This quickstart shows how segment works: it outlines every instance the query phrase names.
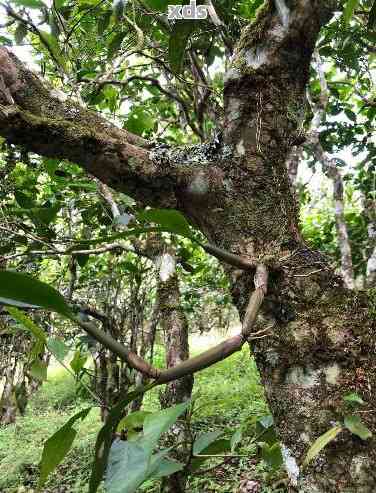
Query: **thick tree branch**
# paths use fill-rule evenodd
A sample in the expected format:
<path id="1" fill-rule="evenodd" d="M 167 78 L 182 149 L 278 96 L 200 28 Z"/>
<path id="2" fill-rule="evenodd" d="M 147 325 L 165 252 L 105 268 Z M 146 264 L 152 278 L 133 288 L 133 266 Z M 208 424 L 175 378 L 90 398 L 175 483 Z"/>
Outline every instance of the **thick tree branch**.
<path id="1" fill-rule="evenodd" d="M 118 128 L 95 113 L 87 110 L 49 86 L 36 75 L 25 67 L 16 57 L 5 48 L 0 48 L 0 134 L 11 143 L 23 145 L 29 150 L 44 156 L 69 160 L 82 166 L 85 170 L 116 189 L 127 192 L 137 199 L 143 199 L 147 204 L 175 204 L 174 189 L 176 182 L 177 170 L 165 154 L 163 163 L 153 161 L 149 150 L 150 144 L 140 137 Z"/>

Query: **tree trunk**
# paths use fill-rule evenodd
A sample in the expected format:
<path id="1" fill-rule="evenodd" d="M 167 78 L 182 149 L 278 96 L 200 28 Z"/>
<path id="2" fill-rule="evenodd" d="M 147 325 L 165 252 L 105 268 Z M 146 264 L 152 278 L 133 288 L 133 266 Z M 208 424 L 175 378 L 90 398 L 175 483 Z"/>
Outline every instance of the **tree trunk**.
<path id="1" fill-rule="evenodd" d="M 188 322 L 181 306 L 179 283 L 176 271 L 175 257 L 173 253 L 165 251 L 160 257 L 159 280 L 157 293 L 162 325 L 165 333 L 166 365 L 169 369 L 189 358 Z M 160 401 L 163 409 L 186 401 L 191 398 L 193 383 L 193 375 L 188 375 L 180 379 L 170 382 L 164 391 L 160 393 Z M 162 479 L 162 492 L 167 493 L 184 493 L 186 489 L 187 474 L 183 472 L 178 472 Z M 173 434 L 174 440 L 182 443 L 176 451 L 177 459 L 181 458 L 186 459 L 188 451 L 188 438 L 185 423 L 176 423 L 173 428 Z"/>
<path id="2" fill-rule="evenodd" d="M 368 288 L 372 288 L 376 287 L 376 203 L 374 197 L 370 197 L 364 200 L 365 214 L 368 223 L 367 227 L 368 233 L 369 255 L 367 260 L 366 273 L 366 283 L 365 283 Z"/>

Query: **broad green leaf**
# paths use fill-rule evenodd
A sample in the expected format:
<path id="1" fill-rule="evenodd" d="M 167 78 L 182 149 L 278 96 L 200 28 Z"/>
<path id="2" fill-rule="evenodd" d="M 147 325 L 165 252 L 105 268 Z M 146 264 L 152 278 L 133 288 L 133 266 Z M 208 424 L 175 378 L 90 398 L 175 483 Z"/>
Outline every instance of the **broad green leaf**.
<path id="1" fill-rule="evenodd" d="M 307 465 L 316 457 L 327 444 L 334 440 L 339 433 L 344 429 L 339 426 L 335 426 L 316 439 L 309 449 L 303 462 L 303 466 Z"/>
<path id="2" fill-rule="evenodd" d="M 117 432 L 120 432 L 124 430 L 137 430 L 142 431 L 143 425 L 146 417 L 152 413 L 144 411 L 136 411 L 122 418 L 117 427 Z"/>
<path id="3" fill-rule="evenodd" d="M 29 372 L 32 377 L 40 381 L 47 381 L 47 371 L 48 365 L 43 361 L 38 358 L 36 358 L 32 363 L 29 369 Z"/>
<path id="4" fill-rule="evenodd" d="M 73 314 L 60 293 L 50 286 L 28 275 L 11 271 L 0 271 L 0 296 L 8 300 L 6 304 L 18 306 L 19 302 L 41 307 L 58 313 L 66 317 L 71 318 Z"/>
<path id="5" fill-rule="evenodd" d="M 133 493 L 147 480 L 153 478 L 158 478 L 172 474 L 184 468 L 184 464 L 171 460 L 165 457 L 171 449 L 165 449 L 153 455 L 148 443 L 145 443 L 145 438 L 142 438 L 138 441 L 116 441 L 112 446 L 110 452 L 105 484 L 107 493 Z"/>
<path id="6" fill-rule="evenodd" d="M 374 0 L 369 15 L 368 25 L 367 26 L 369 30 L 373 30 L 376 26 L 376 0 Z"/>
<path id="7" fill-rule="evenodd" d="M 46 6 L 45 5 L 41 0 L 14 0 L 14 2 L 17 6 L 18 5 L 31 8 L 35 8 L 39 9 Z"/>
<path id="8" fill-rule="evenodd" d="M 262 457 L 266 464 L 273 469 L 277 469 L 283 464 L 283 459 L 279 443 L 275 443 L 271 446 L 265 442 L 262 447 Z"/>
<path id="9" fill-rule="evenodd" d="M 55 9 L 58 10 L 62 8 L 65 4 L 65 1 L 67 0 L 54 0 L 53 3 Z"/>
<path id="10" fill-rule="evenodd" d="M 161 478 L 165 476 L 169 476 L 175 473 L 184 469 L 184 464 L 167 458 L 163 458 L 165 459 L 160 460 L 157 466 L 153 472 L 149 477 L 155 479 Z"/>
<path id="11" fill-rule="evenodd" d="M 139 219 L 147 222 L 154 223 L 160 225 L 163 229 L 165 231 L 178 234 L 187 237 L 191 237 L 192 235 L 189 224 L 183 215 L 179 211 L 172 209 L 152 209 L 141 212 L 137 216 Z"/>
<path id="12" fill-rule="evenodd" d="M 32 348 L 30 352 L 30 356 L 31 360 L 35 360 L 35 359 L 39 358 L 39 356 L 43 354 L 45 348 L 45 344 L 39 340 L 37 340 L 32 347 Z"/>
<path id="13" fill-rule="evenodd" d="M 214 456 L 218 454 L 222 454 L 230 451 L 231 447 L 230 441 L 226 439 L 218 439 L 210 444 L 210 445 L 202 450 L 199 455 L 201 454 L 209 457 L 202 457 L 198 456 L 193 458 L 190 465 L 190 470 L 193 472 L 197 470 L 204 462 L 211 458 L 210 456 Z"/>
<path id="14" fill-rule="evenodd" d="M 70 366 L 73 370 L 76 375 L 78 375 L 84 366 L 87 360 L 87 355 L 83 354 L 78 350 L 79 351 L 76 351 L 72 360 L 70 363 Z"/>
<path id="15" fill-rule="evenodd" d="M 35 324 L 33 320 L 28 317 L 25 313 L 18 309 L 14 307 L 7 307 L 7 312 L 11 315 L 13 319 L 20 323 L 33 335 L 35 339 L 46 345 L 47 339 L 45 333 L 40 327 Z"/>
<path id="16" fill-rule="evenodd" d="M 11 46 L 13 45 L 13 41 L 11 39 L 4 36 L 0 36 L 0 43 L 3 45 L 7 46 Z"/>
<path id="17" fill-rule="evenodd" d="M 77 413 L 62 427 L 48 439 L 45 443 L 40 464 L 40 476 L 38 486 L 40 489 L 46 481 L 49 475 L 62 461 L 70 450 L 75 437 L 77 433 L 73 426 L 76 421 L 85 419 L 92 408 L 89 407 Z"/>
<path id="18" fill-rule="evenodd" d="M 359 416 L 355 415 L 349 415 L 351 416 L 346 416 L 344 419 L 344 426 L 352 433 L 356 435 L 362 439 L 362 440 L 366 440 L 372 436 L 372 434 L 370 430 L 364 425 Z"/>
<path id="19" fill-rule="evenodd" d="M 148 477 L 149 461 L 151 452 L 136 442 L 116 440 L 112 445 L 110 450 L 106 475 L 105 485 L 107 493 L 133 493 Z"/>
<path id="20" fill-rule="evenodd" d="M 142 135 L 144 132 L 148 132 L 153 129 L 155 124 L 155 120 L 148 110 L 147 110 L 141 106 L 133 107 L 124 123 L 124 127 L 129 131 L 138 135 Z"/>
<path id="21" fill-rule="evenodd" d="M 190 36 L 193 32 L 196 27 L 195 23 L 198 21 L 185 20 L 181 20 L 176 22 L 174 26 L 171 34 L 169 40 L 169 46 L 168 55 L 170 67 L 173 73 L 179 74 L 182 70 L 185 56 L 185 53 L 188 42 Z"/>
<path id="22" fill-rule="evenodd" d="M 34 207 L 34 202 L 32 198 L 28 195 L 24 193 L 21 191 L 16 191 L 14 195 L 17 202 L 20 206 L 20 207 L 25 209 L 29 209 Z"/>
<path id="23" fill-rule="evenodd" d="M 109 60 L 113 58 L 119 50 L 121 46 L 122 42 L 125 37 L 127 33 L 125 30 L 124 32 L 120 32 L 115 34 L 115 35 L 111 40 L 108 46 L 107 57 Z"/>
<path id="24" fill-rule="evenodd" d="M 154 385 L 151 385 L 141 388 L 131 393 L 124 399 L 111 409 L 105 424 L 98 433 L 95 448 L 95 455 L 92 467 L 92 471 L 89 484 L 89 493 L 95 493 L 103 479 L 113 438 L 113 434 L 124 412 L 124 408 L 133 400 L 140 396 Z"/>
<path id="25" fill-rule="evenodd" d="M 343 400 L 352 404 L 366 405 L 365 404 L 365 403 L 361 397 L 358 394 L 354 393 L 349 393 L 343 397 Z"/>
<path id="26" fill-rule="evenodd" d="M 69 352 L 70 348 L 64 343 L 64 341 L 58 338 L 49 338 L 47 342 L 47 347 L 48 349 L 58 361 L 63 361 Z"/>
<path id="27" fill-rule="evenodd" d="M 235 431 L 235 432 L 232 436 L 230 441 L 231 447 L 231 452 L 233 452 L 242 439 L 242 430 L 240 427 L 239 429 Z"/>
<path id="28" fill-rule="evenodd" d="M 61 208 L 61 204 L 56 204 L 55 206 L 49 207 L 34 208 L 30 209 L 29 214 L 32 219 L 37 218 L 38 220 L 46 225 L 48 225 L 56 218 L 57 214 Z"/>
<path id="29" fill-rule="evenodd" d="M 96 183 L 85 181 L 87 180 L 75 180 L 75 181 L 68 184 L 69 188 L 77 189 L 81 190 L 90 191 L 96 192 L 98 188 L 96 184 Z"/>
<path id="30" fill-rule="evenodd" d="M 193 445 L 193 454 L 196 455 L 201 453 L 201 451 L 205 449 L 212 443 L 221 435 L 224 433 L 220 430 L 209 432 L 208 432 L 201 435 L 196 439 Z"/>
<path id="31" fill-rule="evenodd" d="M 255 429 L 258 441 L 259 440 L 267 443 L 271 446 L 277 441 L 277 437 L 274 428 L 274 423 L 272 415 L 266 415 L 257 419 Z"/>
<path id="32" fill-rule="evenodd" d="M 98 22 L 97 30 L 99 35 L 101 36 L 108 27 L 109 26 L 112 14 L 112 10 L 108 10 L 105 12 L 99 17 Z"/>
<path id="33" fill-rule="evenodd" d="M 176 421 L 188 408 L 190 403 L 188 400 L 187 402 L 179 404 L 173 407 L 168 408 L 153 414 L 146 417 L 144 423 L 144 430 L 143 428 L 145 443 L 147 443 L 151 449 L 156 445 L 161 435 L 167 431 Z"/>
<path id="34" fill-rule="evenodd" d="M 359 4 L 359 0 L 347 0 L 344 11 L 343 15 L 345 23 L 349 24 L 351 17 L 352 17 L 355 10 Z"/>
<path id="35" fill-rule="evenodd" d="M 167 6 L 172 3 L 171 2 L 170 0 L 146 0 L 145 3 L 151 8 L 156 11 L 164 12 L 167 10 Z M 174 1 L 174 4 L 179 4 L 183 3 L 179 0 L 178 1 Z"/>
<path id="36" fill-rule="evenodd" d="M 89 259 L 89 255 L 87 254 L 77 254 L 79 255 L 75 255 L 75 257 L 77 260 L 77 262 L 81 268 L 85 267 Z"/>
<path id="37" fill-rule="evenodd" d="M 9 298 L 4 297 L 0 297 L 0 303 L 1 303 L 5 305 L 10 305 L 22 308 L 40 308 L 40 306 L 22 302 Z"/>

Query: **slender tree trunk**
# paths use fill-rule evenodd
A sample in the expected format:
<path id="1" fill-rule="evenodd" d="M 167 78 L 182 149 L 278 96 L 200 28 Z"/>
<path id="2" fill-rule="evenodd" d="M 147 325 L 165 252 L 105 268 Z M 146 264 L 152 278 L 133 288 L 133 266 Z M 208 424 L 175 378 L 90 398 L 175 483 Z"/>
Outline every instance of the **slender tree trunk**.
<path id="1" fill-rule="evenodd" d="M 346 287 L 353 290 L 355 286 L 351 248 L 344 211 L 344 187 L 341 174 L 336 164 L 335 159 L 331 159 L 324 150 L 320 142 L 319 137 L 320 128 L 324 121 L 326 110 L 329 100 L 329 92 L 321 59 L 317 51 L 314 55 L 315 67 L 319 80 L 321 90 L 318 102 L 314 103 L 308 93 L 308 97 L 314 116 L 311 126 L 308 138 L 308 142 L 311 146 L 315 157 L 323 166 L 323 170 L 332 181 L 333 185 L 333 195 L 337 237 L 340 254 L 340 270 Z"/>
<path id="2" fill-rule="evenodd" d="M 160 257 L 159 281 L 158 288 L 158 299 L 161 317 L 161 322 L 165 332 L 166 362 L 167 367 L 173 367 L 189 358 L 188 325 L 187 319 L 181 306 L 179 283 L 176 271 L 175 260 L 173 253 L 165 251 Z M 193 375 L 188 375 L 180 379 L 167 384 L 165 391 L 160 393 L 160 401 L 163 408 L 185 402 L 191 398 L 193 383 Z M 178 472 L 162 480 L 162 491 L 166 493 L 185 493 L 187 477 L 183 472 Z M 177 453 L 184 458 L 188 452 L 187 444 L 188 438 L 185 423 L 174 425 L 174 440 L 182 443 Z"/>
<path id="3" fill-rule="evenodd" d="M 371 288 L 376 287 L 376 204 L 374 198 L 364 199 L 365 215 L 368 222 L 367 228 L 368 234 L 368 241 L 369 255 L 367 260 L 366 271 L 366 287 Z"/>

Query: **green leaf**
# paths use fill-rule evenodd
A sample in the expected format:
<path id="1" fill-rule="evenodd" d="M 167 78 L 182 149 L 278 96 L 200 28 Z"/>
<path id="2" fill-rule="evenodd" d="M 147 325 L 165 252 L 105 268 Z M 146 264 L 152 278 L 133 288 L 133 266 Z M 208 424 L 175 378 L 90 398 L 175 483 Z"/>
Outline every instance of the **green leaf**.
<path id="1" fill-rule="evenodd" d="M 375 0 L 372 5 L 369 15 L 369 18 L 367 27 L 369 30 L 373 30 L 376 26 L 376 0 Z"/>
<path id="2" fill-rule="evenodd" d="M 347 0 L 347 3 L 346 3 L 343 15 L 345 23 L 347 24 L 349 23 L 352 16 L 359 3 L 359 0 Z"/>
<path id="3" fill-rule="evenodd" d="M 165 449 L 152 456 L 152 450 L 142 437 L 139 441 L 115 441 L 111 448 L 108 467 L 106 473 L 106 491 L 110 493 L 133 493 L 147 480 L 153 478 L 160 478 L 164 476 L 172 474 L 184 468 L 184 464 L 171 460 L 165 457 L 171 449 Z"/>
<path id="4" fill-rule="evenodd" d="M 55 206 L 49 207 L 34 208 L 30 209 L 30 216 L 33 218 L 37 218 L 38 220 L 46 225 L 48 225 L 56 218 L 57 214 L 61 208 L 61 204 L 56 204 Z"/>
<path id="5" fill-rule="evenodd" d="M 147 479 L 149 466 L 150 452 L 139 444 L 134 442 L 116 440 L 111 447 L 106 475 L 105 485 L 107 493 L 134 493 L 140 485 Z"/>
<path id="6" fill-rule="evenodd" d="M 145 443 L 152 449 L 157 443 L 161 435 L 166 432 L 187 409 L 190 403 L 188 400 L 187 402 L 183 403 L 177 405 L 163 410 L 153 414 L 146 417 L 144 423 L 144 430 L 143 428 Z"/>
<path id="7" fill-rule="evenodd" d="M 114 433 L 124 411 L 124 408 L 133 400 L 140 396 L 154 385 L 151 385 L 141 388 L 131 393 L 124 399 L 111 409 L 105 424 L 98 433 L 95 448 L 95 456 L 92 467 L 92 471 L 89 484 L 89 493 L 95 493 L 103 478 L 107 463 Z"/>
<path id="8" fill-rule="evenodd" d="M 231 448 L 231 452 L 233 452 L 242 439 L 242 430 L 240 427 L 239 429 L 235 431 L 235 432 L 232 436 L 230 442 Z"/>
<path id="9" fill-rule="evenodd" d="M 366 440 L 372 436 L 372 434 L 370 430 L 365 426 L 359 417 L 360 416 L 353 415 L 349 415 L 351 416 L 346 416 L 344 420 L 344 426 L 352 433 L 356 435 L 362 439 L 362 440 Z"/>
<path id="10" fill-rule="evenodd" d="M 92 407 L 89 407 L 76 414 L 62 427 L 46 441 L 44 447 L 40 464 L 40 476 L 38 484 L 39 489 L 45 483 L 49 475 L 63 460 L 71 448 L 75 437 L 77 433 L 75 429 L 72 427 L 77 420 L 81 419 L 81 420 L 85 419 Z"/>
<path id="11" fill-rule="evenodd" d="M 34 207 L 34 202 L 32 198 L 21 191 L 16 191 L 14 194 L 17 202 L 22 208 L 29 209 L 33 207 Z"/>
<path id="12" fill-rule="evenodd" d="M 30 354 L 31 360 L 35 360 L 35 359 L 39 358 L 39 356 L 43 354 L 45 348 L 45 344 L 39 340 L 37 340 L 32 347 Z"/>
<path id="13" fill-rule="evenodd" d="M 146 0 L 145 3 L 151 8 L 156 11 L 163 12 L 167 11 L 167 7 L 171 2 L 168 0 Z M 175 1 L 174 4 L 181 4 L 181 1 Z"/>
<path id="14" fill-rule="evenodd" d="M 108 46 L 107 56 L 108 60 L 111 60 L 119 50 L 121 46 L 122 42 L 125 37 L 127 33 L 126 31 L 118 33 L 112 38 Z"/>
<path id="15" fill-rule="evenodd" d="M 14 0 L 14 3 L 17 5 L 23 6 L 31 8 L 37 8 L 39 9 L 43 7 L 46 7 L 44 3 L 40 0 Z"/>
<path id="16" fill-rule="evenodd" d="M 122 418 L 117 427 L 117 432 L 120 432 L 124 430 L 133 431 L 135 430 L 142 431 L 143 425 L 146 417 L 152 413 L 144 411 L 136 411 Z M 128 436 L 129 438 L 129 433 Z"/>
<path id="17" fill-rule="evenodd" d="M 266 464 L 273 469 L 278 469 L 283 463 L 283 459 L 279 443 L 275 443 L 271 446 L 265 442 L 262 447 L 262 457 Z"/>
<path id="18" fill-rule="evenodd" d="M 174 73 L 179 74 L 182 70 L 185 54 L 186 49 L 189 38 L 195 29 L 196 25 L 194 23 L 198 21 L 182 20 L 175 23 L 171 34 L 169 40 L 169 46 L 168 55 L 170 67 Z"/>
<path id="19" fill-rule="evenodd" d="M 352 404 L 366 405 L 365 404 L 365 403 L 361 397 L 358 394 L 354 393 L 349 393 L 343 397 L 343 400 Z"/>
<path id="20" fill-rule="evenodd" d="M 274 429 L 274 423 L 272 415 L 265 415 L 257 419 L 255 429 L 257 437 L 260 441 L 268 443 L 271 447 L 277 440 L 277 436 Z"/>
<path id="21" fill-rule="evenodd" d="M 111 10 L 107 10 L 99 17 L 98 22 L 97 30 L 99 35 L 101 36 L 106 30 L 108 27 L 111 19 L 112 13 L 112 11 Z"/>
<path id="22" fill-rule="evenodd" d="M 32 363 L 29 369 L 29 372 L 32 377 L 40 381 L 47 381 L 47 371 L 48 365 L 43 361 L 38 358 L 36 358 Z"/>
<path id="23" fill-rule="evenodd" d="M 175 473 L 184 469 L 184 464 L 167 458 L 165 458 L 160 461 L 154 471 L 150 474 L 149 478 L 157 479 L 165 476 L 169 476 Z"/>
<path id="24" fill-rule="evenodd" d="M 76 351 L 72 360 L 70 363 L 70 366 L 73 370 L 76 375 L 78 375 L 84 366 L 87 360 L 87 355 L 83 354 L 78 350 L 79 351 Z"/>
<path id="25" fill-rule="evenodd" d="M 206 455 L 209 457 L 202 457 L 198 456 L 193 458 L 190 465 L 190 470 L 193 472 L 197 470 L 204 462 L 211 458 L 210 456 L 230 451 L 231 447 L 230 441 L 226 439 L 220 439 L 215 441 L 205 448 L 200 452 L 202 455 Z"/>
<path id="26" fill-rule="evenodd" d="M 69 352 L 70 348 L 64 343 L 64 341 L 58 338 L 49 338 L 47 344 L 47 348 L 58 361 L 62 362 Z"/>
<path id="27" fill-rule="evenodd" d="M 19 303 L 27 304 L 44 308 L 58 313 L 69 318 L 73 316 L 69 307 L 60 293 L 50 286 L 28 275 L 16 272 L 8 271 L 0 271 L 0 296 L 7 300 L 6 304 L 19 306 Z"/>
<path id="28" fill-rule="evenodd" d="M 339 433 L 344 430 L 341 426 L 337 426 L 332 428 L 316 439 L 309 449 L 303 462 L 303 466 L 307 465 L 316 457 L 327 444 L 334 440 Z"/>
<path id="29" fill-rule="evenodd" d="M 142 135 L 144 132 L 148 132 L 154 128 L 155 120 L 150 113 L 141 106 L 137 106 L 132 108 L 131 112 L 127 116 L 127 118 L 124 123 L 124 127 L 129 131 L 138 135 Z"/>
<path id="30" fill-rule="evenodd" d="M 193 445 L 193 454 L 196 455 L 201 453 L 201 451 L 205 449 L 212 443 L 221 435 L 224 433 L 220 430 L 209 432 L 208 432 L 201 435 L 196 439 Z"/>
<path id="31" fill-rule="evenodd" d="M 138 219 L 148 222 L 157 224 L 161 226 L 164 231 L 174 233 L 190 238 L 192 237 L 192 233 L 190 229 L 189 224 L 185 218 L 180 212 L 173 209 L 150 209 L 137 214 Z"/>
<path id="32" fill-rule="evenodd" d="M 47 343 L 47 339 L 44 331 L 40 327 L 35 324 L 33 320 L 28 317 L 25 313 L 18 309 L 14 307 L 7 307 L 7 312 L 11 315 L 13 319 L 20 323 L 33 335 L 35 339 L 45 344 Z"/>
<path id="33" fill-rule="evenodd" d="M 74 256 L 77 260 L 77 262 L 82 269 L 87 263 L 89 259 L 89 255 L 87 254 L 78 254 Z"/>

